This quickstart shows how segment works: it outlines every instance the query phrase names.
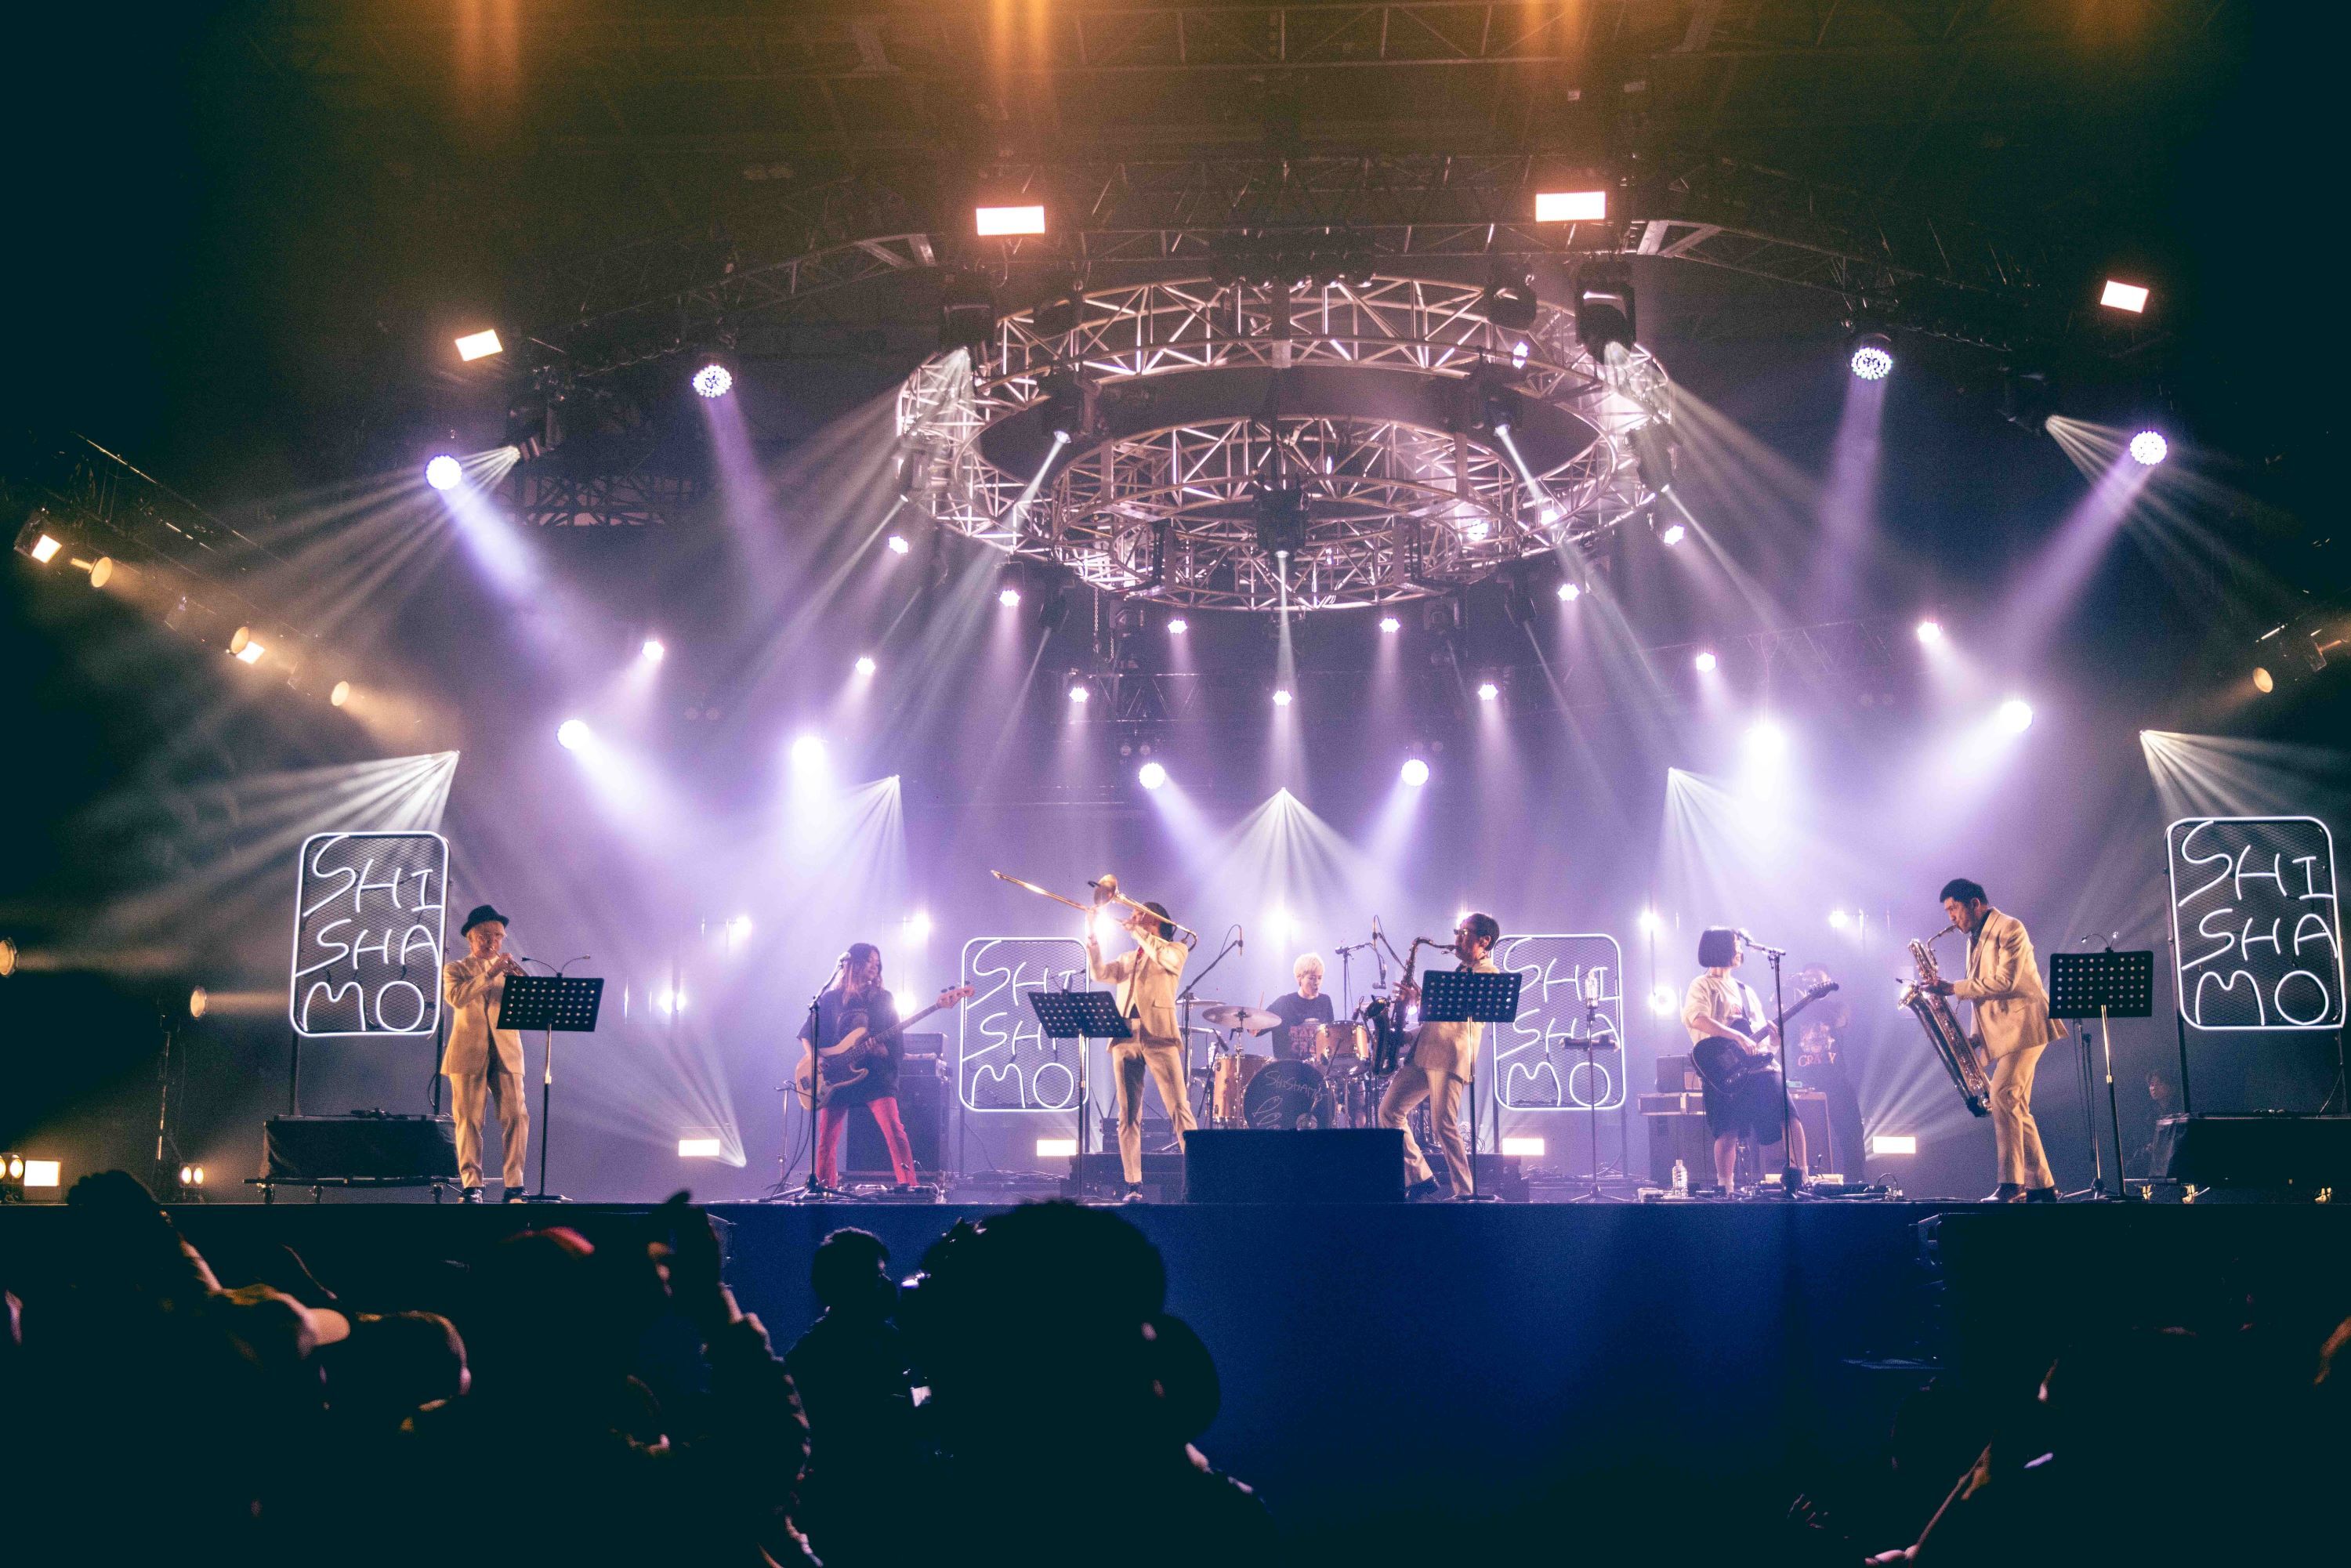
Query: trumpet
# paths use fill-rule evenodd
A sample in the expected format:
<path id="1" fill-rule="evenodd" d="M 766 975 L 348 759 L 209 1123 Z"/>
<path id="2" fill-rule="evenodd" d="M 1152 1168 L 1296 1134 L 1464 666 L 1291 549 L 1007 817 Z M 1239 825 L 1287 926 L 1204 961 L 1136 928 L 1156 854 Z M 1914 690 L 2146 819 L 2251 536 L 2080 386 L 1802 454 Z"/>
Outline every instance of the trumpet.
<path id="1" fill-rule="evenodd" d="M 1180 933 L 1197 939 L 1198 932 L 1169 917 L 1165 917 L 1118 892 L 1115 874 L 1105 873 L 1102 878 L 1087 883 L 1095 892 L 1094 903 L 1088 904 L 1062 896 L 1037 884 L 993 869 L 989 874 L 998 879 L 1090 915 L 1095 909 L 1113 902 L 1126 905 L 1131 911 L 1145 914 L 1155 920 L 1165 918 Z"/>

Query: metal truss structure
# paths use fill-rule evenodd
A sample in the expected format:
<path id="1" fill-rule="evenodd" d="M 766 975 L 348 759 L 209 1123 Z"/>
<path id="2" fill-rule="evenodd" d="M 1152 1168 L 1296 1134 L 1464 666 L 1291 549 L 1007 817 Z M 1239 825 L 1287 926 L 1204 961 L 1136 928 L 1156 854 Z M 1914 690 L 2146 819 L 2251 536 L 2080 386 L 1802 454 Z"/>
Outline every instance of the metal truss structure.
<path id="1" fill-rule="evenodd" d="M 525 465 L 513 469 L 507 482 L 516 517 L 525 525 L 541 527 L 641 527 L 668 523 L 692 509 L 703 495 L 699 482 L 688 476 L 657 473 L 642 468 L 621 472 L 578 474 Z"/>
<path id="2" fill-rule="evenodd" d="M 1357 607 L 1455 591 L 1528 555 L 1579 550 L 1654 499 L 1640 480 L 1629 437 L 1633 427 L 1663 415 L 1663 371 L 1640 350 L 1595 363 L 1563 310 L 1544 306 L 1523 331 L 1490 322 L 1479 285 L 1382 275 L 1313 283 L 1187 280 L 1084 292 L 1048 330 L 1042 309 L 1004 318 L 979 361 L 960 351 L 931 361 L 906 382 L 899 402 L 905 493 L 942 524 L 1016 555 L 1061 565 L 1095 589 L 1192 608 L 1260 611 Z M 1302 535 L 1285 560 L 1265 547 L 1257 515 L 1261 497 L 1288 488 L 1301 497 Z M 1518 417 L 1494 421 L 1488 399 Z"/>

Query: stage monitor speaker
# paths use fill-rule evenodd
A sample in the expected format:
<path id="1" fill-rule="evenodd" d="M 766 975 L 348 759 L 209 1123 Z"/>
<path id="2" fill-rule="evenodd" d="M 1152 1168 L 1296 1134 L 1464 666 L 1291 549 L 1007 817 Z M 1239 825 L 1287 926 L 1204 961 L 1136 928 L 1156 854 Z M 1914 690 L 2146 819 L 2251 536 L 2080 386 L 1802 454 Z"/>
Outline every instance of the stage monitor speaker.
<path id="1" fill-rule="evenodd" d="M 453 1122 L 445 1118 L 363 1113 L 343 1116 L 274 1117 L 265 1124 L 266 1173 L 269 1179 L 294 1185 L 306 1181 L 399 1183 L 454 1182 L 458 1175 Z"/>
<path id="2" fill-rule="evenodd" d="M 2323 1187 L 2351 1187 L 2351 1116 L 2262 1113 L 2245 1114 L 2199 1114 L 2165 1117 L 2158 1121 L 2152 1152 L 2154 1168 L 2162 1179 L 2208 1186 L 2317 1189 Z"/>
<path id="3" fill-rule="evenodd" d="M 1197 1203 L 1272 1203 L 1399 1202 L 1404 1196 L 1403 1136 L 1401 1130 L 1377 1128 L 1326 1130 L 1196 1130 L 1186 1135 L 1186 1201 Z"/>
<path id="4" fill-rule="evenodd" d="M 907 1060 L 902 1064 L 897 1101 L 916 1166 L 923 1173 L 935 1174 L 944 1170 L 946 1147 L 947 1085 L 938 1070 L 938 1060 L 935 1055 L 925 1060 Z M 893 1175 L 887 1150 L 871 1113 L 853 1107 L 849 1119 L 845 1166 L 848 1175 L 888 1179 Z"/>

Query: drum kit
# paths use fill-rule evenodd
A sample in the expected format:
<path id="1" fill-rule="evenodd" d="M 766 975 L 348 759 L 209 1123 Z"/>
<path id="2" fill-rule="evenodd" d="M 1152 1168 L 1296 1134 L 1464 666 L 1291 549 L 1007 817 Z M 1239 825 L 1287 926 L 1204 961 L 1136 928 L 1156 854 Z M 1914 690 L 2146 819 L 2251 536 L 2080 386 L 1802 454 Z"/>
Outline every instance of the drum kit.
<path id="1" fill-rule="evenodd" d="M 1368 1026 L 1357 1019 L 1301 1024 L 1287 1030 L 1284 1050 L 1272 1056 L 1252 1054 L 1241 1047 L 1241 1037 L 1285 1029 L 1279 1014 L 1233 1004 L 1215 1003 L 1198 1008 L 1196 1014 L 1217 1038 L 1210 1066 L 1195 1073 L 1209 1085 L 1208 1126 L 1285 1130 L 1371 1126 L 1377 1100 L 1371 1082 L 1372 1041 Z"/>

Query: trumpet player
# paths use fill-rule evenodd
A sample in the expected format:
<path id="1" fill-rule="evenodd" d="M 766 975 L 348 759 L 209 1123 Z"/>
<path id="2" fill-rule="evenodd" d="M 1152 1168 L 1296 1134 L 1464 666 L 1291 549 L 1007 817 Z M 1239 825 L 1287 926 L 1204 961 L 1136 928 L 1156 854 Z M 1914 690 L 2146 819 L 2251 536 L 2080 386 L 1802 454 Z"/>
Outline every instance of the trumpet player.
<path id="1" fill-rule="evenodd" d="M 2030 936 L 2020 920 L 1991 905 L 1981 883 L 1960 877 L 1945 884 L 1940 898 L 1951 924 L 1969 936 L 1968 977 L 1959 981 L 1938 980 L 1922 988 L 1973 1004 L 1973 1035 L 1991 1062 L 1991 1112 L 1998 1155 L 1999 1183 L 1989 1202 L 2054 1202 L 2058 1192 L 2030 1105 L 2036 1064 L 2048 1043 L 2065 1035 L 2064 1024 L 2049 1016 L 2049 1002 Z"/>
<path id="2" fill-rule="evenodd" d="M 461 929 L 468 953 L 444 967 L 444 998 L 454 1017 L 441 1069 L 451 1083 L 453 1116 L 464 1202 L 480 1203 L 484 1183 L 482 1137 L 486 1101 L 494 1094 L 502 1128 L 503 1197 L 509 1202 L 522 1198 L 530 1120 L 523 1084 L 524 1059 L 520 1032 L 494 1028 L 508 976 L 528 973 L 522 965 L 502 950 L 508 922 L 494 906 L 486 904 L 472 909 Z"/>

